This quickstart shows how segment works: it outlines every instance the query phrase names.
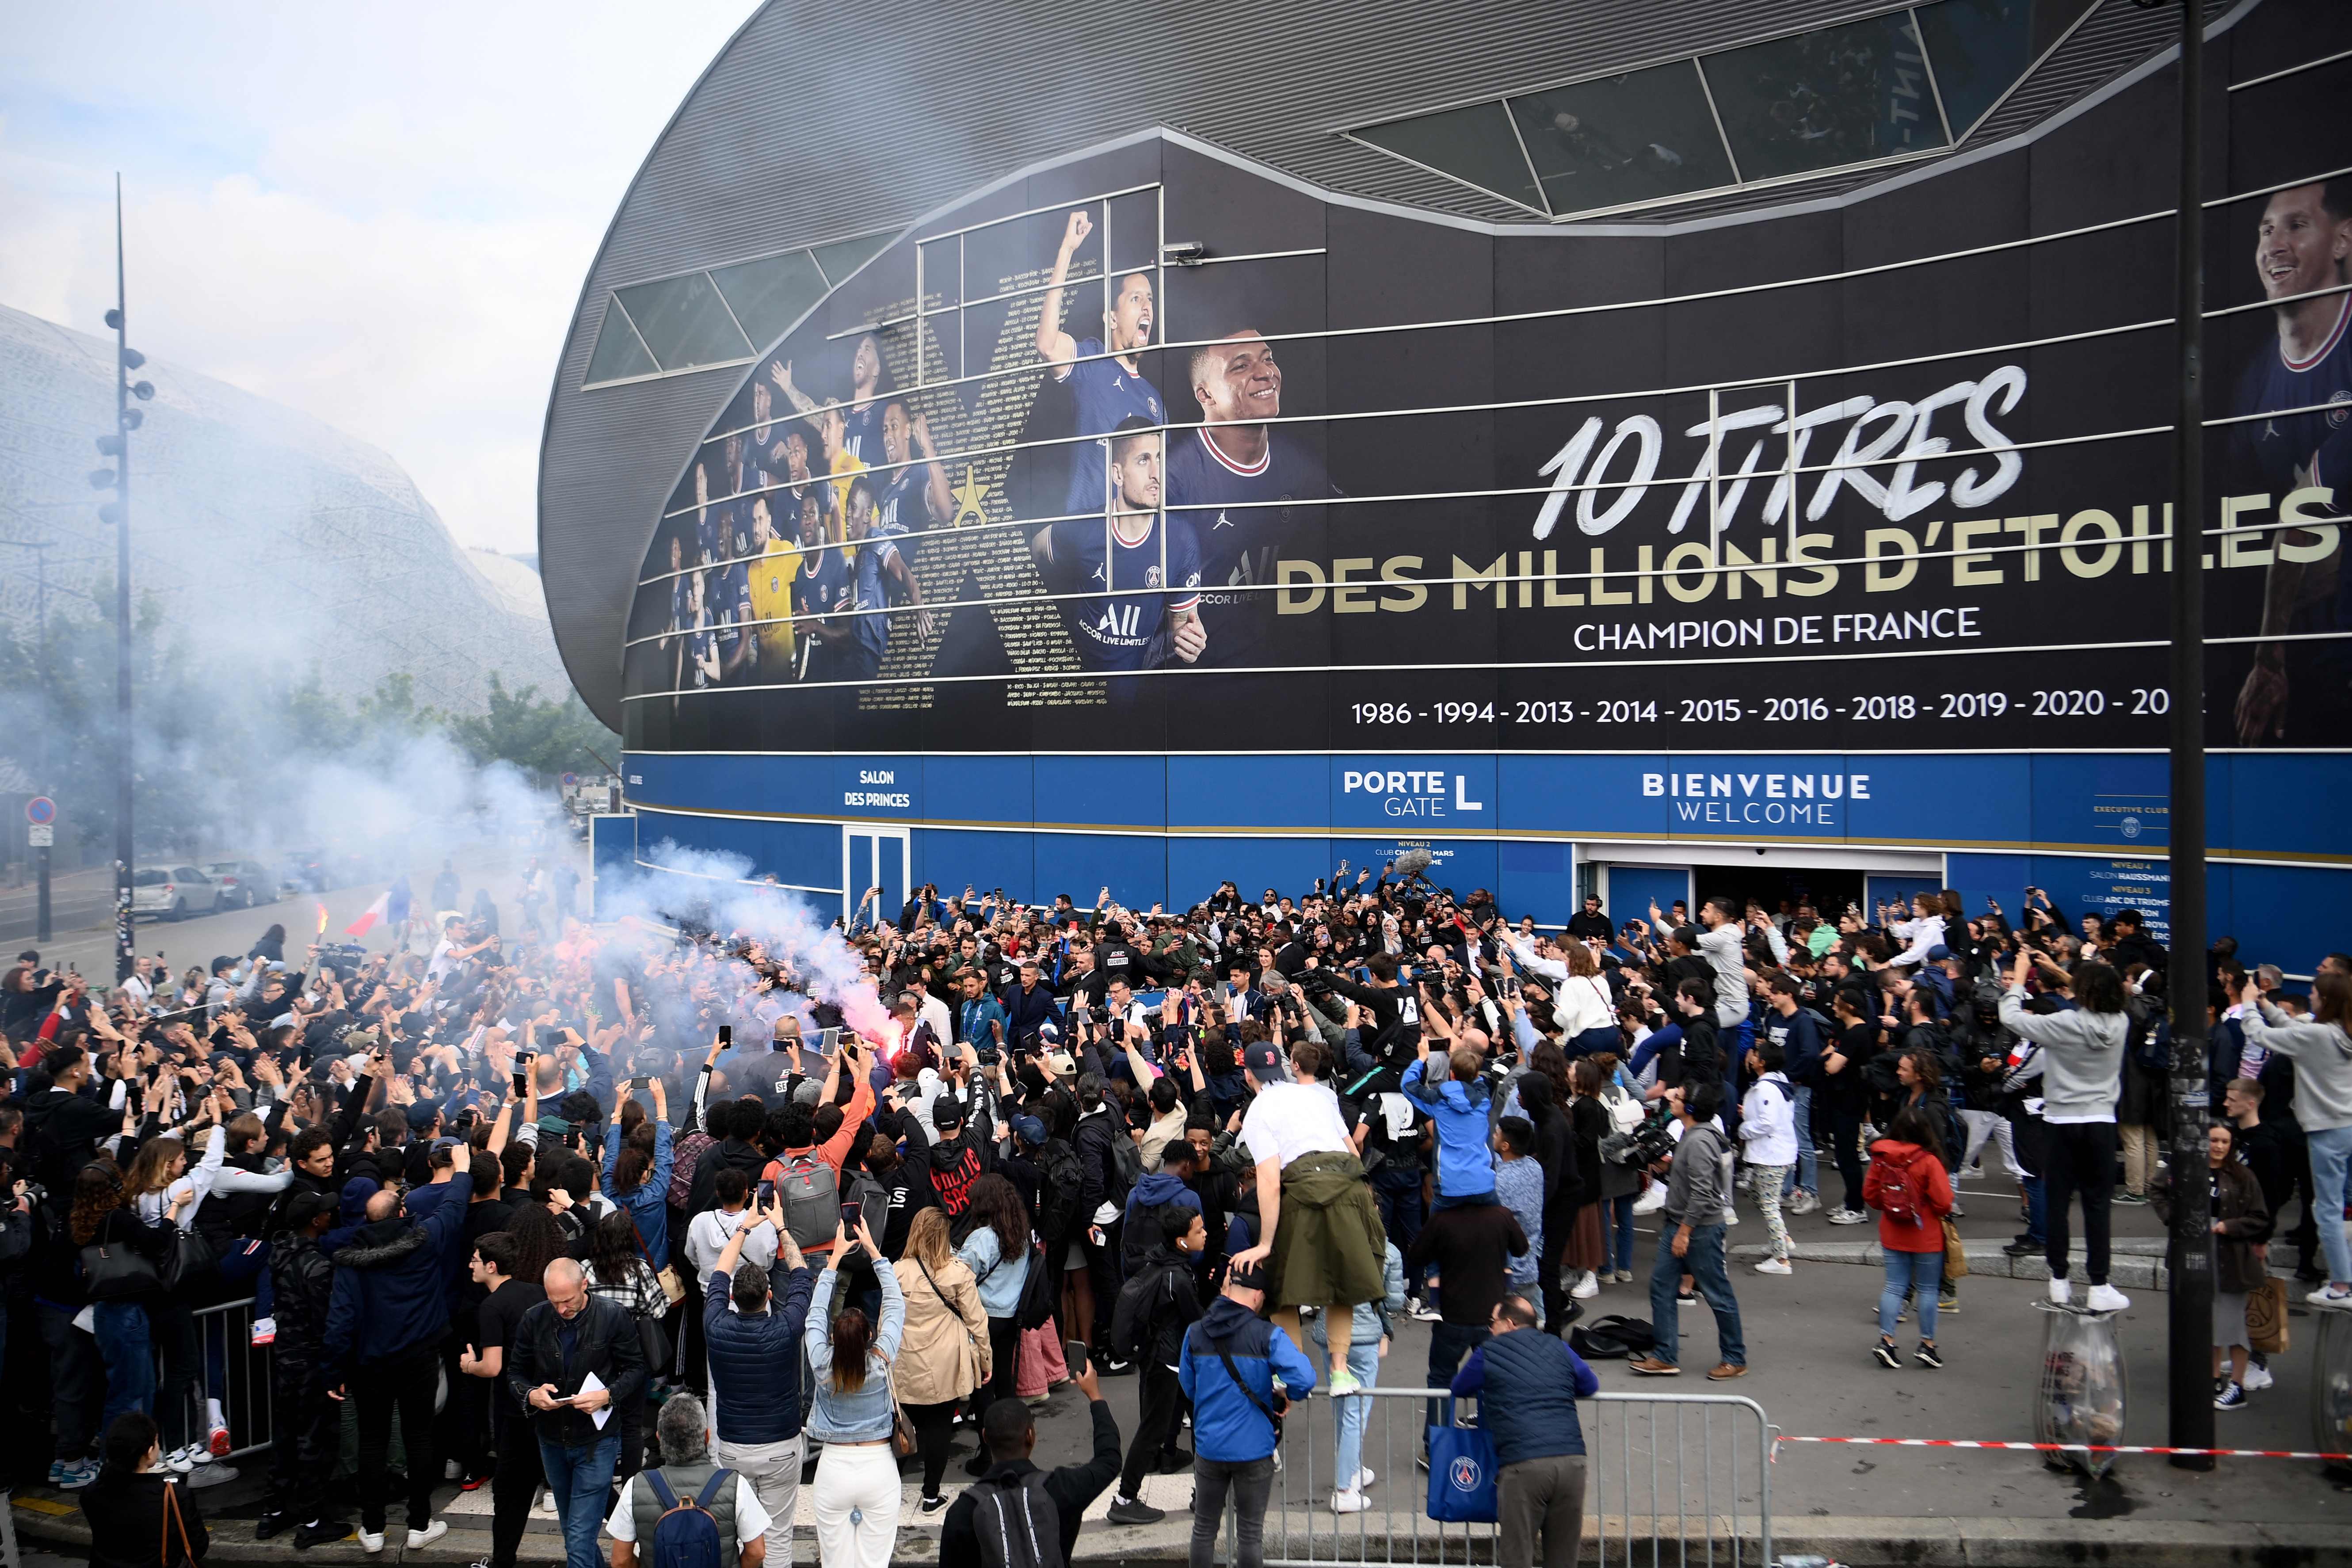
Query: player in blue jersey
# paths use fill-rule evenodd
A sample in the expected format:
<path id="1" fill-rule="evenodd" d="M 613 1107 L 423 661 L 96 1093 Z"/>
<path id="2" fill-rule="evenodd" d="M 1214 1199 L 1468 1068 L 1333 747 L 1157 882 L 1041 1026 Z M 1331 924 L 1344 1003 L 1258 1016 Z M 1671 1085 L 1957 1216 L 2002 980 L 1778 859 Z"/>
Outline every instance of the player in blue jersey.
<path id="1" fill-rule="evenodd" d="M 912 415 L 902 399 L 893 397 L 884 404 L 880 426 L 886 471 L 877 476 L 880 483 L 877 498 L 881 531 L 905 533 L 921 532 L 951 521 L 955 514 L 954 500 L 949 489 L 943 465 L 938 462 L 925 416 Z"/>
<path id="2" fill-rule="evenodd" d="M 719 510 L 717 564 L 708 587 L 712 596 L 706 600 L 707 616 L 716 632 L 722 681 L 730 684 L 745 682 L 757 668 L 756 640 L 749 628 L 753 616 L 750 575 L 745 563 L 739 558 L 731 502 Z"/>
<path id="3" fill-rule="evenodd" d="M 932 626 L 914 571 L 898 546 L 899 534 L 882 526 L 878 507 L 878 486 L 871 476 L 860 474 L 850 481 L 847 503 L 848 538 L 856 546 L 851 608 L 859 613 L 848 617 L 850 637 L 835 645 L 838 656 L 836 679 L 870 679 L 877 677 L 888 646 L 889 616 L 878 613 L 890 607 L 893 592 L 914 611 L 919 637 L 928 638 Z"/>
<path id="4" fill-rule="evenodd" d="M 2337 518 L 2352 511 L 2352 295 L 2323 292 L 2352 281 L 2352 181 L 2336 180 L 2281 190 L 2271 196 L 2259 221 L 2255 260 L 2260 284 L 2275 307 L 2276 339 L 2260 350 L 2242 378 L 2235 414 L 2305 409 L 2235 425 L 2233 451 L 2245 476 L 2240 488 L 2267 491 L 2274 507 L 2292 490 L 2321 486 L 2336 492 L 2323 512 Z M 2302 529 L 2281 530 L 2263 545 L 2271 550 L 2259 634 L 2281 638 L 2292 631 L 2352 631 L 2352 574 L 2344 573 L 2341 527 L 2322 559 L 2291 559 L 2322 546 L 2320 535 Z M 2242 745 L 2288 739 L 2290 643 L 2261 642 L 2235 703 L 2235 731 Z M 2339 641 L 2303 644 L 2302 679 L 2318 688 L 2296 716 L 2299 742 L 2309 744 L 2323 732 L 2336 734 L 2352 698 L 2347 684 L 2348 649 Z"/>
<path id="5" fill-rule="evenodd" d="M 828 539 L 824 512 L 816 491 L 828 487 L 813 487 L 801 500 L 801 568 L 793 588 L 794 612 L 801 619 L 802 679 L 814 683 L 840 679 L 841 649 L 855 637 L 853 618 L 842 614 L 851 606 L 855 589 L 847 548 Z"/>
<path id="6" fill-rule="evenodd" d="M 1276 616 L 1273 593 L 1252 585 L 1270 584 L 1282 549 L 1296 532 L 1320 526 L 1322 508 L 1297 503 L 1336 496 L 1321 458 L 1286 426 L 1265 423 L 1279 417 L 1282 375 L 1273 347 L 1256 331 L 1245 329 L 1194 350 L 1189 380 L 1204 423 L 1174 435 L 1166 468 L 1170 512 L 1189 521 L 1201 542 L 1204 589 L 1202 615 L 1216 631 L 1219 651 L 1212 662 L 1226 668 L 1256 664 L 1267 657 Z"/>
<path id="7" fill-rule="evenodd" d="M 1132 416 L 1155 426 L 1165 423 L 1165 406 L 1157 390 L 1142 375 L 1135 355 L 1150 345 L 1156 310 L 1151 276 L 1144 271 L 1119 275 L 1100 336 L 1076 339 L 1060 326 L 1067 276 L 1075 253 L 1094 230 L 1090 216 L 1082 210 L 1070 213 L 1041 309 L 1035 344 L 1059 381 L 1069 385 L 1076 406 L 1075 436 L 1104 437 Z M 1070 479 L 1064 515 L 1100 516 L 1107 503 L 1104 484 L 1109 460 L 1108 441 L 1098 441 L 1091 447 L 1076 443 L 1069 453 Z"/>
<path id="8" fill-rule="evenodd" d="M 1111 453 L 1107 487 L 1114 503 L 1105 516 L 1056 521 L 1038 531 L 1031 544 L 1049 591 L 1077 595 L 1063 602 L 1082 664 L 1090 671 L 1138 671 L 1174 660 L 1193 664 L 1206 649 L 1207 631 L 1198 613 L 1202 566 L 1191 526 L 1161 512 L 1163 435 L 1141 416 L 1130 416 L 1115 429 L 1108 442 Z"/>

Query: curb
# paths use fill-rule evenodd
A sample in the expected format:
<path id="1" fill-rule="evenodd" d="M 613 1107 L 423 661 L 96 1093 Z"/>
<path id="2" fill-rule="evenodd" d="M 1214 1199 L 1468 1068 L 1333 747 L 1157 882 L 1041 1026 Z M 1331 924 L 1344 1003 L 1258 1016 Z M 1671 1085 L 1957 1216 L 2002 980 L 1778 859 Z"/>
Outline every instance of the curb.
<path id="1" fill-rule="evenodd" d="M 2136 1568 L 2208 1568 L 2245 1563 L 2250 1568 L 2352 1568 L 2352 1540 L 2339 1524 L 2018 1518 L 2008 1516 L 1819 1516 L 1789 1520 L 1773 1542 L 1774 1556 L 1817 1553 L 1851 1568 L 2067 1568 L 2110 1563 Z M 1185 1561 L 1189 1522 L 1172 1515 L 1168 1524 L 1139 1531 L 1091 1528 L 1080 1538 L 1076 1562 L 1172 1563 Z M 388 1531 L 385 1552 L 370 1558 L 353 1540 L 301 1553 L 302 1558 L 330 1563 L 468 1564 L 489 1554 L 488 1531 L 453 1529 L 430 1547 L 409 1552 L 396 1532 Z M 85 1552 L 89 1533 L 77 1512 L 44 1499 L 16 1500 L 15 1519 L 21 1540 Z M 248 1521 L 225 1521 L 213 1528 L 208 1563 L 257 1563 L 291 1554 L 290 1539 L 257 1542 Z M 937 1563 L 939 1537 L 933 1529 L 902 1523 L 893 1552 L 894 1568 Z M 1622 1522 L 1587 1516 L 1583 1562 L 1599 1556 L 1601 1526 L 1610 1525 L 1608 1561 L 1616 1561 L 1625 1543 Z M 561 1537 L 534 1531 L 524 1541 L 523 1562 L 556 1563 L 563 1560 Z M 1654 1537 L 1661 1556 L 1701 1558 L 1711 1544 L 1704 1531 L 1685 1538 Z M 1363 1562 L 1388 1557 L 1412 1539 L 1367 1531 L 1360 1542 Z M 794 1562 L 814 1564 L 814 1542 L 806 1531 L 796 1532 Z M 1731 1541 L 1719 1519 L 1712 1542 L 1718 1552 Z M 1744 1560 L 1757 1559 L 1753 1536 L 1738 1542 Z M 1632 1542 L 1636 1552 L 1654 1540 L 1643 1534 Z"/>
<path id="2" fill-rule="evenodd" d="M 2116 1241 L 2111 1248 L 2109 1282 L 2119 1288 L 2169 1291 L 2169 1272 L 2163 1242 L 2134 1239 Z M 2000 1242 L 1978 1240 L 1964 1244 L 1970 1276 L 2042 1282 L 2051 1278 L 2047 1259 L 2040 1251 L 2014 1258 L 2005 1253 Z M 1877 1242 L 1792 1241 L 1790 1255 L 1793 1261 L 1879 1267 L 1884 1253 Z M 1768 1244 L 1751 1243 L 1730 1247 L 1729 1256 L 1744 1259 L 1761 1259 L 1768 1253 Z M 2079 1278 L 2086 1270 L 2084 1248 L 2070 1248 L 2070 1273 Z M 2292 1267 L 2273 1266 L 2272 1276 L 2294 1283 Z M 2300 1288 L 2290 1289 L 2290 1305 L 2302 1309 Z"/>

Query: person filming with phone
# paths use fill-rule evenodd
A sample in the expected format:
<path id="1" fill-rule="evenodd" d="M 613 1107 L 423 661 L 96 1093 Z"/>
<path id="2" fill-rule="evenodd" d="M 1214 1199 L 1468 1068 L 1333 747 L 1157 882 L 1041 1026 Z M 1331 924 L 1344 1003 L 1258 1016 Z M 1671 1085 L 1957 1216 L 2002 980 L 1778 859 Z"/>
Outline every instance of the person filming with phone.
<path id="1" fill-rule="evenodd" d="M 814 1383 L 814 1403 L 805 1430 L 824 1444 L 814 1480 L 814 1510 L 820 1568 L 879 1568 L 889 1562 L 900 1512 L 900 1483 L 893 1443 L 895 1422 L 891 1372 L 905 1328 L 905 1303 L 892 1262 L 879 1250 L 861 1210 L 853 1227 L 845 1216 L 816 1282 L 802 1342 Z M 850 1251 L 853 1229 L 856 1247 L 870 1259 L 882 1298 L 878 1321 L 856 1306 L 831 1312 L 844 1256 Z"/>

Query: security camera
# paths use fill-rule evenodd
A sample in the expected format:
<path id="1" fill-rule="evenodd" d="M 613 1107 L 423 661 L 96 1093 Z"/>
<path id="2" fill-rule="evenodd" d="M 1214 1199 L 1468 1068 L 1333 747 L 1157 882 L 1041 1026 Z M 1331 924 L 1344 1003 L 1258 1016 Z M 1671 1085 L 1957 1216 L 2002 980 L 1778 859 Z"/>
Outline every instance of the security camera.
<path id="1" fill-rule="evenodd" d="M 1207 248 L 1203 243 L 1196 241 L 1166 242 L 1161 248 L 1164 262 L 1185 267 L 1199 265 L 1208 256 Z"/>

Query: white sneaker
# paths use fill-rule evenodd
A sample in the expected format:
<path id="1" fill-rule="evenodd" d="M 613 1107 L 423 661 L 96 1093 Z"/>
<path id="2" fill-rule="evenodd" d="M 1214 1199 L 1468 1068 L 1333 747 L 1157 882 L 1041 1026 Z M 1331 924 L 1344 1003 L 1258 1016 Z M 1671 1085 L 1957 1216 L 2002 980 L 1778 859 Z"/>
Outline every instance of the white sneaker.
<path id="1" fill-rule="evenodd" d="M 255 1348 L 273 1346 L 276 1331 L 274 1318 L 264 1317 L 255 1321 L 250 1327 L 249 1342 Z"/>
<path id="2" fill-rule="evenodd" d="M 2053 1278 L 2047 1282 L 2048 1299 L 2053 1304 L 2063 1307 L 2072 1303 L 2071 1281 L 2062 1279 Z"/>
<path id="3" fill-rule="evenodd" d="M 1653 1181 L 1637 1198 L 1632 1212 L 1637 1215 L 1654 1213 L 1663 1208 L 1665 1201 L 1665 1190 L 1663 1184 Z"/>
<path id="4" fill-rule="evenodd" d="M 1443 1321 L 1443 1314 L 1441 1310 L 1423 1302 L 1412 1306 L 1410 1314 L 1414 1321 L 1425 1322 L 1437 1322 Z"/>
<path id="5" fill-rule="evenodd" d="M 534 1515 L 546 1518 L 557 1518 L 558 1514 L 551 1492 L 542 1487 L 538 1492 L 531 1510 Z"/>
<path id="6" fill-rule="evenodd" d="M 2269 1370 L 2259 1363 L 2250 1363 L 2241 1387 L 2249 1392 L 2272 1389 L 2275 1383 Z"/>
<path id="7" fill-rule="evenodd" d="M 159 1468 L 182 1475 L 190 1474 L 194 1468 L 195 1462 L 194 1456 L 198 1451 L 197 1445 L 188 1445 L 173 1450 L 163 1458 Z"/>
<path id="8" fill-rule="evenodd" d="M 1793 1269 L 1787 1260 L 1769 1258 L 1755 1265 L 1755 1271 L 1760 1274 L 1780 1276 L 1792 1275 Z"/>
<path id="9" fill-rule="evenodd" d="M 1359 1489 L 1350 1489 L 1333 1492 L 1330 1506 L 1335 1514 L 1350 1514 L 1367 1511 L 1371 1508 L 1371 1503 Z"/>
<path id="10" fill-rule="evenodd" d="M 1807 1189 L 1797 1188 L 1783 1201 L 1783 1206 L 1788 1212 L 1799 1215 L 1811 1214 L 1821 1207 L 1820 1200 L 1817 1194 Z"/>
<path id="11" fill-rule="evenodd" d="M 2085 1309 L 2096 1312 L 2122 1311 L 2130 1306 L 2130 1300 L 2110 1285 L 2099 1284 L 2091 1287 L 2085 1298 Z"/>
<path id="12" fill-rule="evenodd" d="M 381 1531 L 371 1533 L 361 1528 L 357 1532 L 358 1539 L 364 1552 L 371 1554 L 380 1553 L 383 1550 L 384 1542 L 384 1535 Z"/>
<path id="13" fill-rule="evenodd" d="M 1736 1208 L 1727 1205 L 1722 1211 L 1722 1221 L 1727 1227 L 1738 1226 L 1740 1222 Z"/>
<path id="14" fill-rule="evenodd" d="M 1866 1213 L 1840 1206 L 1831 1210 L 1826 1216 L 1828 1223 L 1834 1226 L 1847 1226 L 1864 1223 L 1869 1217 Z"/>
<path id="15" fill-rule="evenodd" d="M 1376 1480 L 1376 1474 L 1370 1467 L 1360 1467 L 1350 1489 L 1360 1491 L 1372 1486 Z"/>
<path id="16" fill-rule="evenodd" d="M 2352 1288 L 2329 1283 L 2309 1292 L 2305 1298 L 2307 1303 L 2314 1306 L 2340 1309 L 2352 1308 Z"/>
<path id="17" fill-rule="evenodd" d="M 1583 1273 L 1570 1293 L 1573 1299 L 1589 1300 L 1598 1296 L 1600 1290 L 1600 1284 L 1594 1272 L 1588 1271 Z"/>
<path id="18" fill-rule="evenodd" d="M 446 1534 L 449 1528 L 446 1520 L 437 1518 L 431 1521 L 425 1530 L 409 1529 L 406 1535 L 406 1546 L 409 1551 L 418 1550 Z"/>

